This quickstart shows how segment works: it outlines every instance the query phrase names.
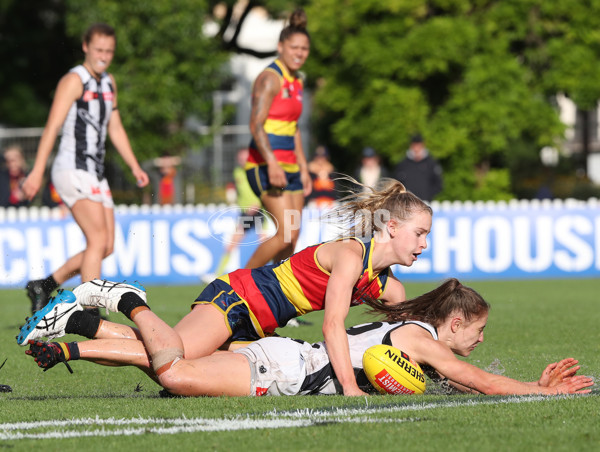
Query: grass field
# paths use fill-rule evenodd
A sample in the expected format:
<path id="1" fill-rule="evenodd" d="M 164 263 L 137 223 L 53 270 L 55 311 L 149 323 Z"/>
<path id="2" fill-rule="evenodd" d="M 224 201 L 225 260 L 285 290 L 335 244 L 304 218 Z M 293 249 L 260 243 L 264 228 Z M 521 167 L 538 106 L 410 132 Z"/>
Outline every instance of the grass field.
<path id="1" fill-rule="evenodd" d="M 0 384 L 11 385 L 13 393 L 0 393 L 0 450 L 32 450 L 37 446 L 46 451 L 155 450 L 222 450 L 249 451 L 322 450 L 332 451 L 389 450 L 463 451 L 600 450 L 600 389 L 587 396 L 549 397 L 530 396 L 522 397 L 449 396 L 437 394 L 432 383 L 424 396 L 373 396 L 365 398 L 345 398 L 341 396 L 234 398 L 163 399 L 158 397 L 159 386 L 134 368 L 108 368 L 81 361 L 70 363 L 75 373 L 70 375 L 63 364 L 43 373 L 16 343 L 15 337 L 28 312 L 29 305 L 23 291 L 0 291 L 2 313 L 0 320 L 0 363 L 7 360 L 0 372 Z M 468 358 L 469 362 L 492 371 L 523 380 L 536 380 L 547 363 L 571 356 L 580 360 L 583 374 L 600 378 L 600 279 L 580 280 L 475 282 L 471 284 L 493 305 L 484 341 Z M 149 301 L 154 311 L 172 325 L 189 310 L 189 305 L 199 291 L 198 287 L 148 287 Z M 314 325 L 282 329 L 279 333 L 313 341 L 320 339 L 321 312 L 304 317 Z M 414 296 L 434 287 L 434 283 L 406 283 L 408 296 Z M 360 308 L 352 308 L 348 326 L 372 319 Z M 124 321 L 120 314 L 110 314 L 113 320 Z"/>

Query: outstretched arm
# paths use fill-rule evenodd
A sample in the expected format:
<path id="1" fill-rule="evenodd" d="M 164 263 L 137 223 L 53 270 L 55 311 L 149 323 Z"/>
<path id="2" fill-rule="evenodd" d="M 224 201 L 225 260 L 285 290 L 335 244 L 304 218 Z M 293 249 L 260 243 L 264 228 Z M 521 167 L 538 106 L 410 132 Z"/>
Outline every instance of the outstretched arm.
<path id="1" fill-rule="evenodd" d="M 448 378 L 458 388 L 464 387 L 469 393 L 473 390 L 490 395 L 557 394 L 589 393 L 591 389 L 586 389 L 594 384 L 591 378 L 584 376 L 574 376 L 574 371 L 564 367 L 568 362 L 559 365 L 547 367 L 541 379 L 543 383 L 552 384 L 552 386 L 523 382 L 500 375 L 491 374 L 463 361 L 457 359 L 448 347 L 435 341 L 436 347 L 430 347 L 430 354 L 424 359 L 442 375 Z"/>

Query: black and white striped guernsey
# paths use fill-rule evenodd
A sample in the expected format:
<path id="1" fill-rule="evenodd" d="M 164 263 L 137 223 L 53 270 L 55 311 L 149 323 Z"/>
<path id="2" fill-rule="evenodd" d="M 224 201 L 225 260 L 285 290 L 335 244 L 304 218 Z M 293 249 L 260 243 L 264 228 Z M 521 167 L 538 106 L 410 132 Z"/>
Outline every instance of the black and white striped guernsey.
<path id="1" fill-rule="evenodd" d="M 366 350 L 372 346 L 380 344 L 392 345 L 391 340 L 391 333 L 398 328 L 408 324 L 414 324 L 423 328 L 431 334 L 434 340 L 438 340 L 437 330 L 432 325 L 418 321 L 407 321 L 403 322 L 375 322 L 359 325 L 349 328 L 347 332 L 351 362 L 354 369 L 359 387 L 366 392 L 375 392 L 375 388 L 368 382 L 362 366 L 362 359 Z M 307 375 L 301 389 L 300 394 L 338 394 L 342 392 L 331 365 L 327 360 L 323 360 L 320 355 L 327 354 L 325 343 L 321 341 L 312 345 L 310 351 L 301 353 L 307 365 Z M 316 366 L 311 366 L 312 363 L 320 363 Z"/>
<path id="2" fill-rule="evenodd" d="M 62 129 L 62 135 L 57 155 L 53 165 L 53 171 L 64 170 L 81 169 L 96 175 L 99 181 L 104 178 L 104 169 L 105 145 L 108 123 L 113 110 L 114 94 L 114 89 L 111 78 L 106 72 L 102 73 L 100 81 L 93 77 L 82 64 L 70 70 L 79 76 L 83 85 L 83 95 L 75 101 L 69 110 Z"/>

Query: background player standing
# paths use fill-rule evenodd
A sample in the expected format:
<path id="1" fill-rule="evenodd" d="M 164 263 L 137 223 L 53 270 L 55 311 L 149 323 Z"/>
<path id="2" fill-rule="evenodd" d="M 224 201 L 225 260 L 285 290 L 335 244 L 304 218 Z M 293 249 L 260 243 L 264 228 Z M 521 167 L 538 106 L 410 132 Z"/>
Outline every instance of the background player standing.
<path id="1" fill-rule="evenodd" d="M 115 30 L 107 24 L 94 24 L 84 33 L 82 47 L 85 57 L 83 64 L 74 68 L 59 81 L 46 125 L 39 144 L 34 167 L 22 187 L 29 200 L 33 198 L 40 189 L 47 162 L 62 126 L 62 135 L 57 155 L 52 166 L 52 181 L 60 197 L 69 208 L 86 239 L 85 250 L 69 258 L 65 264 L 44 279 L 29 281 L 26 288 L 32 303 L 32 312 L 36 311 L 47 303 L 51 292 L 73 276 L 80 274 L 83 282 L 100 277 L 102 260 L 113 252 L 115 223 L 114 218 L 114 205 L 110 189 L 104 174 L 105 142 L 107 132 L 116 149 L 130 168 L 139 186 L 144 188 L 149 182 L 148 175 L 142 170 L 134 154 L 119 115 L 115 77 L 106 72 L 113 58 L 116 45 Z"/>
<path id="2" fill-rule="evenodd" d="M 275 235 L 261 244 L 248 261 L 246 268 L 256 268 L 266 264 L 272 260 L 277 261 L 287 258 L 293 253 L 300 233 L 300 227 L 287 230 L 286 222 L 292 220 L 299 225 L 305 197 L 311 193 L 311 181 L 297 123 L 302 111 L 303 83 L 298 72 L 309 55 L 310 39 L 306 27 L 307 20 L 304 11 L 296 10 L 290 17 L 289 25 L 282 30 L 278 45 L 278 58 L 257 77 L 253 87 L 250 126 L 253 139 L 250 145 L 250 153 L 246 167 L 248 180 L 254 192 L 260 199 L 265 209 L 273 218 L 277 228 Z"/>

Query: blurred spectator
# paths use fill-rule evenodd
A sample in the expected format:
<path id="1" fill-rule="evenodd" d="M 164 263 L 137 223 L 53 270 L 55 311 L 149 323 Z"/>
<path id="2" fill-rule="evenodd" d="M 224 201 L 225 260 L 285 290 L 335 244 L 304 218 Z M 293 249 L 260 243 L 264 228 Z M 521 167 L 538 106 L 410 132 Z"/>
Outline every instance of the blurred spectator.
<path id="1" fill-rule="evenodd" d="M 405 185 L 406 188 L 424 201 L 432 201 L 435 196 L 442 190 L 442 169 L 440 164 L 430 155 L 420 134 L 416 134 L 411 138 L 411 142 L 405 158 L 395 167 L 394 177 Z"/>
<path id="2" fill-rule="evenodd" d="M 312 192 L 306 199 L 308 206 L 319 208 L 328 207 L 335 203 L 338 196 L 335 187 L 335 182 L 332 177 L 334 170 L 334 165 L 330 162 L 328 150 L 325 146 L 321 145 L 315 149 L 315 154 L 313 158 L 308 164 L 308 170 L 313 183 L 313 188 Z"/>
<path id="3" fill-rule="evenodd" d="M 11 206 L 16 207 L 29 205 L 29 201 L 22 190 L 22 185 L 27 175 L 26 168 L 26 164 L 21 147 L 14 145 L 8 147 L 4 152 L 4 167 L 0 169 L 0 206 L 7 207 Z"/>
<path id="4" fill-rule="evenodd" d="M 356 170 L 355 178 L 362 184 L 367 187 L 373 188 L 377 188 L 381 179 L 387 177 L 387 171 L 381 164 L 380 157 L 372 147 L 365 147 L 362 152 L 361 166 Z"/>
<path id="5" fill-rule="evenodd" d="M 153 160 L 154 166 L 159 170 L 160 176 L 157 189 L 158 203 L 161 205 L 176 204 L 178 201 L 178 193 L 181 191 L 177 189 L 178 184 L 177 177 L 177 166 L 181 164 L 181 158 L 178 156 L 172 156 L 168 153 L 162 154 L 164 155 Z"/>
<path id="6" fill-rule="evenodd" d="M 550 185 L 551 184 L 545 183 L 540 186 L 536 192 L 535 197 L 535 199 L 542 200 L 546 199 L 550 200 L 554 199 L 554 195 Z"/>

